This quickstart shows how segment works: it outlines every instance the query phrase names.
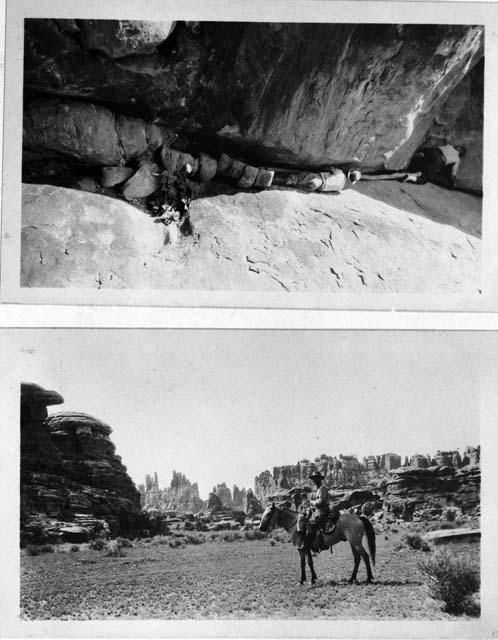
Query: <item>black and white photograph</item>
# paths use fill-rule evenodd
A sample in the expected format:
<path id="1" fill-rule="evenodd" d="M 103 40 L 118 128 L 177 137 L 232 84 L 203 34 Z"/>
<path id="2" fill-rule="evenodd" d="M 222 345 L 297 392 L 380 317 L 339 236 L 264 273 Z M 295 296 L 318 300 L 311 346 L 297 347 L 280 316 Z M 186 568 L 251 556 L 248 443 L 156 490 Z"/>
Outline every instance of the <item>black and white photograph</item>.
<path id="1" fill-rule="evenodd" d="M 333 307 L 355 299 L 354 308 L 419 305 L 428 295 L 431 305 L 478 306 L 487 292 L 482 250 L 484 109 L 487 28 L 483 13 L 475 12 L 476 22 L 430 21 L 430 10 L 422 22 L 336 20 L 326 12 L 300 21 L 170 20 L 88 18 L 24 17 L 18 38 L 22 40 L 22 141 L 16 247 L 19 254 L 18 289 L 27 301 L 127 301 L 140 293 L 145 301 L 241 306 Z"/>
<path id="2" fill-rule="evenodd" d="M 344 0 L 148 0 L 144 4 L 126 0 L 0 0 L 1 217 L 0 222 L 0 477 L 2 524 L 0 531 L 0 638 L 377 639 L 486 639 L 498 638 L 498 492 L 496 418 L 498 411 L 498 180 L 498 4 L 494 2 Z"/>
<path id="3" fill-rule="evenodd" d="M 21 620 L 342 620 L 480 621 L 480 395 L 498 346 L 496 335 L 452 332 L 296 331 L 75 330 L 4 331 L 2 345 L 17 355 L 14 370 L 22 379 L 16 389 L 20 406 L 20 590 Z"/>

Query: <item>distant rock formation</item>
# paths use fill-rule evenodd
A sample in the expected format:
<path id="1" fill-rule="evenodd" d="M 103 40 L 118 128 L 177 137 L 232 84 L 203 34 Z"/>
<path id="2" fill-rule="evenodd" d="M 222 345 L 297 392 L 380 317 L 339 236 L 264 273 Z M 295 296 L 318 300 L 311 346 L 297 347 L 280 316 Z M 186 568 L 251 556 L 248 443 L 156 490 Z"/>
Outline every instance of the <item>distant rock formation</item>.
<path id="1" fill-rule="evenodd" d="M 180 514 L 191 513 L 197 513 L 205 508 L 205 503 L 199 496 L 198 483 L 191 483 L 189 479 L 183 474 L 179 472 L 173 471 L 172 479 L 169 486 L 163 489 L 159 488 L 158 474 L 154 472 L 154 476 L 147 475 L 145 481 L 145 485 L 139 485 L 139 489 L 141 496 L 141 501 L 144 508 L 149 511 L 153 510 L 161 512 L 176 512 Z"/>
<path id="2" fill-rule="evenodd" d="M 318 470 L 325 476 L 325 482 L 329 489 L 330 501 L 340 509 L 360 508 L 369 513 L 380 509 L 394 517 L 406 520 L 423 520 L 439 518 L 447 508 L 454 508 L 461 514 L 479 515 L 480 495 L 480 447 L 466 447 L 462 455 L 458 450 L 436 452 L 436 456 L 417 454 L 405 458 L 403 467 L 400 455 L 393 453 L 365 456 L 361 463 L 352 455 L 330 456 L 323 454 L 312 462 L 304 458 L 294 466 L 274 467 L 273 472 L 265 471 L 255 477 L 255 497 L 264 505 L 271 501 L 287 502 L 290 507 L 298 509 L 303 502 L 311 497 L 315 486 L 309 480 L 310 472 Z"/>
<path id="3" fill-rule="evenodd" d="M 405 520 L 426 520 L 432 517 L 441 515 L 446 508 L 455 508 L 464 513 L 479 514 L 480 496 L 480 468 L 479 463 L 458 468 L 450 466 L 410 467 L 398 469 L 391 472 L 392 478 L 387 482 L 383 499 L 384 509 L 392 514 Z"/>
<path id="4" fill-rule="evenodd" d="M 142 506 L 148 511 L 175 512 L 179 515 L 187 513 L 197 513 L 204 510 L 213 511 L 228 509 L 235 511 L 247 512 L 248 494 L 244 488 L 241 489 L 235 484 L 232 492 L 225 482 L 217 484 L 210 493 L 206 501 L 202 500 L 199 495 L 198 484 L 190 481 L 184 474 L 173 471 L 173 476 L 169 487 L 160 490 L 157 473 L 153 476 L 147 475 L 144 484 L 139 485 Z"/>
<path id="5" fill-rule="evenodd" d="M 64 412 L 47 415 L 47 406 L 63 403 L 63 398 L 58 393 L 45 390 L 33 383 L 21 383 L 21 531 L 28 533 L 34 522 L 46 528 L 52 528 L 55 533 L 63 524 L 74 523 L 91 529 L 102 528 L 115 534 L 131 532 L 138 527 L 141 516 L 140 497 L 110 438 L 112 428 L 97 419 L 82 413 Z"/>

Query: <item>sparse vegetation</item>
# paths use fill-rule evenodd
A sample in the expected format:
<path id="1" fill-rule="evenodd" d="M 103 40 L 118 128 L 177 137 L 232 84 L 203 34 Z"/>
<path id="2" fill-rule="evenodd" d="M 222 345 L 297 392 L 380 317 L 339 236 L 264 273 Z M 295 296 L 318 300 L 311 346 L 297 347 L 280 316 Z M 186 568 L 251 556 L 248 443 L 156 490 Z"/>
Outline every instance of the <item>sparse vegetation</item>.
<path id="1" fill-rule="evenodd" d="M 443 515 L 443 517 L 447 520 L 445 521 L 451 522 L 455 521 L 457 516 L 457 511 L 455 508 L 449 507 L 444 510 Z"/>
<path id="2" fill-rule="evenodd" d="M 124 551 L 121 543 L 119 539 L 117 539 L 110 542 L 107 548 L 106 556 L 111 557 L 122 557 L 126 555 Z"/>
<path id="3" fill-rule="evenodd" d="M 100 551 L 104 550 L 107 546 L 105 541 L 101 538 L 97 538 L 97 539 L 89 543 L 89 548 L 93 550 Z"/>
<path id="4" fill-rule="evenodd" d="M 133 545 L 132 541 L 127 538 L 119 537 L 116 540 L 117 543 L 123 548 L 128 548 L 133 547 Z"/>
<path id="5" fill-rule="evenodd" d="M 186 544 L 184 537 L 164 536 L 165 543 L 146 544 L 144 539 L 126 550 L 126 559 L 107 557 L 106 552 L 99 555 L 82 545 L 80 554 L 66 553 L 45 554 L 32 557 L 23 552 L 21 559 L 21 605 L 23 619 L 152 619 L 270 619 L 392 619 L 451 619 L 453 615 L 443 610 L 438 601 L 427 598 L 426 578 L 418 566 L 420 559 L 428 555 L 406 549 L 401 553 L 394 553 L 393 548 L 400 536 L 377 537 L 377 563 L 374 571 L 375 583 L 359 587 L 346 583 L 354 566 L 349 544 L 338 544 L 332 553 L 322 552 L 313 560 L 319 577 L 316 586 L 298 586 L 299 556 L 292 544 L 271 544 L 272 536 L 256 530 L 254 540 L 246 539 L 246 531 L 208 533 L 204 544 Z M 457 545 L 471 556 L 475 566 L 479 567 L 479 545 L 473 541 Z M 221 537 L 225 533 L 241 533 L 241 539 L 226 544 Z M 363 566 L 358 576 L 360 583 L 367 577 Z"/>
<path id="6" fill-rule="evenodd" d="M 403 535 L 401 539 L 401 543 L 408 547 L 412 549 L 424 551 L 430 551 L 431 547 L 423 537 L 417 532 L 408 532 Z"/>
<path id="7" fill-rule="evenodd" d="M 475 609 L 475 604 L 470 597 L 480 589 L 480 566 L 469 553 L 456 554 L 444 549 L 434 551 L 428 558 L 419 563 L 419 569 L 426 578 L 431 597 L 444 602 L 444 610 L 449 613 L 456 614 Z"/>

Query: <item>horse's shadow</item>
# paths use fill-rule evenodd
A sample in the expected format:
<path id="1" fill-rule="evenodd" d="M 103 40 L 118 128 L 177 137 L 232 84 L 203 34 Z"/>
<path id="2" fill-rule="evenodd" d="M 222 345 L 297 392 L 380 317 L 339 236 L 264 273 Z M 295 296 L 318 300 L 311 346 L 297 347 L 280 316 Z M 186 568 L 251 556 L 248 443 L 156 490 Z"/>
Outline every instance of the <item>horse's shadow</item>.
<path id="1" fill-rule="evenodd" d="M 347 580 L 342 580 L 338 581 L 332 580 L 327 580 L 308 585 L 308 589 L 318 589 L 332 586 L 337 587 L 350 588 L 354 586 L 370 586 L 368 585 L 377 586 L 420 586 L 424 583 L 420 581 L 414 580 L 373 580 L 370 584 L 366 581 L 359 581 L 355 583 L 351 583 Z"/>

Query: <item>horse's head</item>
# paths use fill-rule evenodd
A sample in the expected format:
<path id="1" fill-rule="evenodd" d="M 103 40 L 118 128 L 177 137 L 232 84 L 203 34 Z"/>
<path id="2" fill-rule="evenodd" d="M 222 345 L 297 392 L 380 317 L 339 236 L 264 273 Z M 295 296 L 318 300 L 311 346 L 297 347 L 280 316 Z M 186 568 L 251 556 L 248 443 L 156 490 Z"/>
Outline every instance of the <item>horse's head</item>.
<path id="1" fill-rule="evenodd" d="M 276 526 L 276 522 L 278 514 L 277 508 L 274 502 L 270 505 L 272 506 L 267 507 L 262 516 L 261 521 L 259 526 L 259 530 L 266 532 L 272 530 Z"/>

